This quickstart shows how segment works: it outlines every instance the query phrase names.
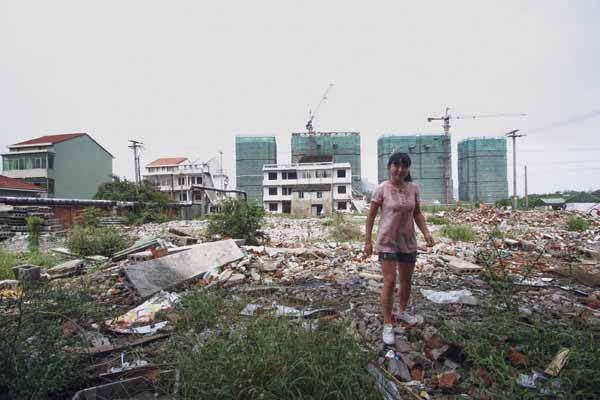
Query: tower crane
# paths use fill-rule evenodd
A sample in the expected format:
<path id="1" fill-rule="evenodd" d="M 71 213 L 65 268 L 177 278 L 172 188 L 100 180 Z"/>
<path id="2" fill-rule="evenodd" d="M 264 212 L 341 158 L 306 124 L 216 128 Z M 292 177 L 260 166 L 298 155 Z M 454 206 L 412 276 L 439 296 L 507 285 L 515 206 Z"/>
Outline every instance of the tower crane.
<path id="1" fill-rule="evenodd" d="M 452 197 L 450 185 L 450 156 L 451 152 L 450 145 L 450 119 L 470 119 L 489 118 L 502 117 L 525 116 L 528 114 L 520 113 L 508 113 L 492 114 L 480 115 L 458 116 L 451 116 L 449 112 L 451 107 L 446 107 L 445 114 L 440 117 L 428 117 L 426 122 L 439 121 L 443 121 L 443 126 L 445 137 L 443 141 L 444 174 L 443 179 L 443 190 L 444 196 L 443 201 L 445 204 L 449 204 Z"/>
<path id="2" fill-rule="evenodd" d="M 313 110 L 309 110 L 309 119 L 305 126 L 309 134 L 314 134 L 315 132 L 312 124 L 317 112 L 321 106 L 327 98 L 327 96 L 334 85 L 330 83 L 320 100 L 319 102 Z"/>

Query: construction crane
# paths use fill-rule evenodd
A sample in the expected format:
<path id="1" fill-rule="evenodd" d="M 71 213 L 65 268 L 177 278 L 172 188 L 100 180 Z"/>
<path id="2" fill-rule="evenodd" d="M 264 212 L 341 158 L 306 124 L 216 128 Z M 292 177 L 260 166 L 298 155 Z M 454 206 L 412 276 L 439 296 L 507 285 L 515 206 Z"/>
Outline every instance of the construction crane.
<path id="1" fill-rule="evenodd" d="M 524 116 L 528 114 L 520 113 L 509 113 L 493 114 L 481 115 L 459 116 L 451 116 L 449 112 L 450 107 L 446 107 L 445 114 L 440 117 L 428 117 L 426 122 L 438 121 L 436 120 L 443 121 L 443 126 L 445 137 L 443 141 L 444 174 L 443 181 L 443 194 L 444 196 L 443 201 L 445 204 L 449 204 L 452 197 L 450 185 L 450 169 L 451 171 L 450 160 L 451 151 L 450 144 L 450 119 L 469 119 L 490 118 L 501 117 Z"/>
<path id="2" fill-rule="evenodd" d="M 312 110 L 309 110 L 309 119 L 307 123 L 306 124 L 306 128 L 308 132 L 308 133 L 313 134 L 315 133 L 313 126 L 313 121 L 316 115 L 316 114 L 321 106 L 327 98 L 327 96 L 334 85 L 331 82 L 327 88 L 316 107 Z"/>

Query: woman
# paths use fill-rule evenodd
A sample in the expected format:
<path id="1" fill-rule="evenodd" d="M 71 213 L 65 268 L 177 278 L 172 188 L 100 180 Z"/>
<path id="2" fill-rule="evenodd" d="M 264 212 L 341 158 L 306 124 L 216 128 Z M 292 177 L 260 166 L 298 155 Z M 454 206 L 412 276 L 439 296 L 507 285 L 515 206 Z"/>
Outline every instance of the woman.
<path id="1" fill-rule="evenodd" d="M 416 260 L 417 246 L 414 224 L 415 222 L 425 237 L 428 246 L 434 246 L 434 240 L 427 227 L 425 218 L 420 210 L 420 200 L 418 186 L 412 182 L 410 174 L 411 159 L 406 153 L 395 153 L 390 156 L 387 166 L 390 179 L 380 184 L 373 194 L 369 212 L 366 223 L 366 234 L 364 252 L 368 257 L 373 253 L 372 238 L 372 230 L 375 218 L 381 207 L 381 214 L 378 230 L 376 248 L 382 267 L 384 282 L 381 297 L 384 318 L 383 339 L 385 344 L 391 345 L 395 343 L 392 314 L 393 291 L 395 286 L 396 269 L 399 276 L 398 298 L 400 313 L 400 319 L 413 324 L 415 319 L 405 313 L 410 297 L 412 275 L 414 270 Z"/>

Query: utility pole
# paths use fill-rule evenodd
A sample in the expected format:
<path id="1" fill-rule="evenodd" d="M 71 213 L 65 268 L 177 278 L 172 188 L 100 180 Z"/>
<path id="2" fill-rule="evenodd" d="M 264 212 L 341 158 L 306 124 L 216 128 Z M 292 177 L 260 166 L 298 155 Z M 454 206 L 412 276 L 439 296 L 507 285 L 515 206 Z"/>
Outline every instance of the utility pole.
<path id="1" fill-rule="evenodd" d="M 528 209 L 529 206 L 528 201 L 528 197 L 527 178 L 527 167 L 525 164 L 524 169 L 524 181 L 525 187 L 524 185 L 525 193 L 525 209 Z"/>
<path id="2" fill-rule="evenodd" d="M 224 183 L 223 164 L 223 152 L 221 151 L 219 151 L 220 157 L 220 171 L 221 189 L 224 189 Z"/>
<path id="3" fill-rule="evenodd" d="M 132 149 L 134 154 L 134 167 L 135 179 L 135 183 L 139 185 L 141 183 L 140 160 L 139 153 L 139 149 L 143 148 L 143 143 L 135 140 L 130 140 L 128 141 L 132 143 L 128 147 Z"/>
<path id="4" fill-rule="evenodd" d="M 507 133 L 506 136 L 512 138 L 513 148 L 513 202 L 512 207 L 513 205 L 513 211 L 516 211 L 518 208 L 517 185 L 516 180 L 517 175 L 516 170 L 516 137 L 523 137 L 524 135 L 516 133 L 520 130 L 514 130 Z"/>

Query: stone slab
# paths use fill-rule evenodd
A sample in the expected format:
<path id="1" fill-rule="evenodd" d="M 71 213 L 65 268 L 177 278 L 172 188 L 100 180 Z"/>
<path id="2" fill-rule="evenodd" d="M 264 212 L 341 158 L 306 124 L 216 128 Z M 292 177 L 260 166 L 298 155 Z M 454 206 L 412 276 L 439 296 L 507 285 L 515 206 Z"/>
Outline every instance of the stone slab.
<path id="1" fill-rule="evenodd" d="M 67 261 L 52 268 L 46 270 L 45 272 L 52 276 L 56 278 L 61 277 L 67 277 L 76 274 L 80 272 L 84 269 L 84 264 L 85 264 L 84 260 L 77 259 L 75 260 Z"/>
<path id="2" fill-rule="evenodd" d="M 219 267 L 242 258 L 243 254 L 233 240 L 229 239 L 220 241 L 205 243 L 193 246 L 190 250 L 156 259 L 143 262 L 125 267 L 125 273 L 127 278 L 138 292 L 144 299 L 162 290 L 166 290 L 183 283 L 198 276 L 215 267 Z"/>

